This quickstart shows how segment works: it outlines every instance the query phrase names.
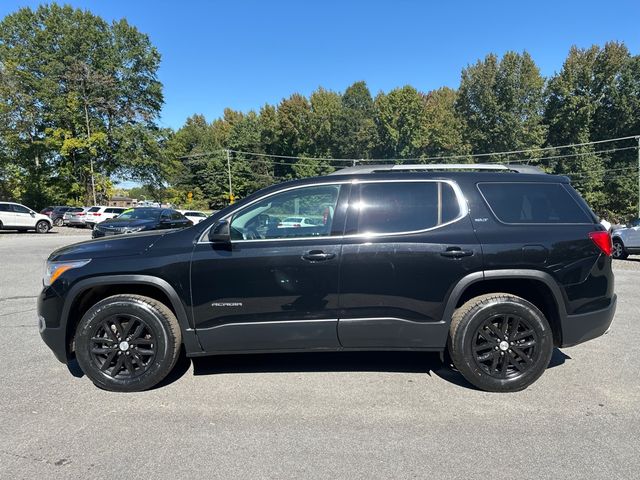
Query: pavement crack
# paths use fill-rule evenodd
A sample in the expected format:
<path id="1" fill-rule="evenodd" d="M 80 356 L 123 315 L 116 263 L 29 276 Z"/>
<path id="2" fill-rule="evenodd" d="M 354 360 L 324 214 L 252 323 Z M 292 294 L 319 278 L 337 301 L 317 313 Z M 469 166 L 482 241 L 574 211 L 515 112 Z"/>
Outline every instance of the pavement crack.
<path id="1" fill-rule="evenodd" d="M 16 315 L 31 312 L 36 310 L 36 308 L 31 308 L 31 309 L 14 312 L 12 312 L 0 314 L 0 317 L 10 316 L 11 315 Z"/>
<path id="2" fill-rule="evenodd" d="M 38 297 L 36 296 L 10 296 L 12 297 L 8 297 L 2 298 L 1 297 L 0 302 L 3 302 L 11 300 L 26 299 L 35 299 Z"/>

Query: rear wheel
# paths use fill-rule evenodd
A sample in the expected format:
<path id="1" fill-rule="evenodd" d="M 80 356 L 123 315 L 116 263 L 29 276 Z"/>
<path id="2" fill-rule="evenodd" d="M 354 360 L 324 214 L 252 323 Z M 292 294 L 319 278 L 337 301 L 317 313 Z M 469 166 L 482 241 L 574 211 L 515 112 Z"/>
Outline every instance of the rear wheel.
<path id="1" fill-rule="evenodd" d="M 468 301 L 454 313 L 450 330 L 449 349 L 454 365 L 470 383 L 483 390 L 497 392 L 511 392 L 525 389 L 540 377 L 550 362 L 553 349 L 553 338 L 550 326 L 540 310 L 525 299 L 507 293 L 495 293 L 477 297 Z"/>
<path id="2" fill-rule="evenodd" d="M 181 342 L 181 333 L 176 317 L 168 307 L 160 302 L 151 298 L 138 295 L 115 295 L 99 302 L 87 311 L 78 325 L 76 336 L 76 354 L 79 365 L 88 377 L 98 386 L 107 390 L 125 392 L 141 391 L 151 388 L 164 379 L 173 368 L 177 360 Z"/>
<path id="3" fill-rule="evenodd" d="M 56 227 L 60 227 L 63 226 L 64 222 L 62 218 L 56 218 L 53 223 Z"/>
<path id="4" fill-rule="evenodd" d="M 625 259 L 628 257 L 628 253 L 627 253 L 623 243 L 620 239 L 616 238 L 613 241 L 612 257 L 616 259 Z"/>
<path id="5" fill-rule="evenodd" d="M 51 226 L 48 221 L 42 220 L 38 222 L 37 223 L 35 228 L 37 233 L 47 233 L 51 228 Z"/>

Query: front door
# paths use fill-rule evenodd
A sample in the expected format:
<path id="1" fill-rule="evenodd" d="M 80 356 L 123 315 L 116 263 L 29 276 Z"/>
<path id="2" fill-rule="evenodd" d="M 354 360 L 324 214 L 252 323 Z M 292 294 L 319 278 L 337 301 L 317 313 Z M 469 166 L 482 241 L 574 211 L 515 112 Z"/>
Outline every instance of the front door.
<path id="1" fill-rule="evenodd" d="M 339 345 L 336 332 L 337 322 L 339 267 L 341 253 L 341 237 L 344 225 L 344 209 L 337 206 L 346 202 L 349 186 L 336 184 L 326 184 L 288 189 L 263 197 L 229 216 L 232 241 L 230 246 L 224 247 L 208 243 L 206 234 L 195 247 L 192 262 L 191 286 L 195 328 L 203 348 L 208 352 L 313 349 L 336 349 Z M 302 218 L 309 222 L 290 223 L 289 218 Z"/>
<path id="2" fill-rule="evenodd" d="M 481 250 L 472 228 L 465 201 L 456 185 L 445 181 L 408 181 L 378 182 L 363 182 L 353 189 L 348 211 L 341 265 L 341 289 L 338 333 L 341 344 L 346 348 L 419 349 L 441 349 L 446 340 L 449 324 L 442 319 L 446 299 L 454 285 L 465 275 L 482 268 Z"/>
<path id="3" fill-rule="evenodd" d="M 34 227 L 36 222 L 34 217 L 29 209 L 21 205 L 13 204 L 12 206 L 14 211 L 15 219 L 15 225 L 22 227 Z"/>

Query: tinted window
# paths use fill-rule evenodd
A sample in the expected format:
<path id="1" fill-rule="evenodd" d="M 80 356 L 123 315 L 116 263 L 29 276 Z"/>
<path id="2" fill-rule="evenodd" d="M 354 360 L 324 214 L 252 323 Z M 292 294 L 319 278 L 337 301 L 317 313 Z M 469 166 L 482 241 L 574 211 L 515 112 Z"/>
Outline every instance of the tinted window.
<path id="1" fill-rule="evenodd" d="M 560 183 L 486 183 L 478 184 L 478 187 L 498 219 L 506 223 L 593 223 L 588 215 L 578 204 L 567 190 Z"/>
<path id="2" fill-rule="evenodd" d="M 331 234 L 334 214 L 340 189 L 340 185 L 326 185 L 299 188 L 273 195 L 246 208 L 234 216 L 231 223 L 231 235 L 233 240 L 248 239 L 268 239 L 319 236 L 327 236 Z M 318 224 L 293 226 L 285 222 L 289 217 L 300 215 L 316 220 Z"/>
<path id="3" fill-rule="evenodd" d="M 434 227 L 455 219 L 460 213 L 458 202 L 452 187 L 448 184 L 441 182 L 398 182 L 396 183 L 369 183 L 360 185 L 360 198 L 351 207 L 355 210 L 357 217 L 356 225 L 346 233 L 396 233 L 422 230 Z"/>
<path id="4" fill-rule="evenodd" d="M 143 219 L 151 220 L 158 219 L 160 213 L 160 209 L 148 209 L 143 208 L 139 209 L 133 209 L 127 210 L 118 216 L 118 220 L 122 220 Z"/>
<path id="5" fill-rule="evenodd" d="M 0 204 L 0 211 L 6 211 L 4 212 L 12 211 L 8 204 Z"/>
<path id="6" fill-rule="evenodd" d="M 185 216 L 200 217 L 205 217 L 206 219 L 206 214 L 205 214 L 201 212 L 188 211 L 184 213 Z"/>
<path id="7" fill-rule="evenodd" d="M 97 212 L 99 211 L 101 207 L 92 207 L 87 211 L 90 212 Z"/>
<path id="8" fill-rule="evenodd" d="M 13 211 L 17 213 L 30 213 L 30 210 L 27 208 L 21 205 L 17 205 L 15 204 L 11 207 L 13 207 Z"/>
<path id="9" fill-rule="evenodd" d="M 176 211 L 171 211 L 171 219 L 174 220 L 181 220 L 184 218 L 182 214 Z"/>

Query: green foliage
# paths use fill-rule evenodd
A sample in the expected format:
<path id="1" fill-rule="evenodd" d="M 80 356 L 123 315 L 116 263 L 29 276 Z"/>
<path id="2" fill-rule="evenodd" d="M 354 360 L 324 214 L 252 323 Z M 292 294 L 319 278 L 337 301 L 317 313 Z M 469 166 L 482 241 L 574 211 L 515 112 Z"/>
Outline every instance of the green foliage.
<path id="1" fill-rule="evenodd" d="M 147 37 L 123 20 L 109 24 L 88 11 L 53 4 L 40 6 L 36 11 L 24 8 L 4 18 L 0 23 L 0 115 L 3 119 L 0 134 L 8 156 L 14 159 L 12 187 L 3 180 L 2 190 L 13 190 L 13 195 L 29 201 L 35 208 L 47 203 L 92 202 L 91 169 L 100 197 L 108 196 L 111 176 L 139 178 L 153 177 L 153 182 L 158 183 L 161 156 L 157 156 L 166 135 L 159 134 L 154 124 L 162 104 L 161 85 L 155 76 L 161 57 Z"/>
<path id="2" fill-rule="evenodd" d="M 146 36 L 124 20 L 109 23 L 87 11 L 53 4 L 34 9 L 24 8 L 0 20 L 0 198 L 20 200 L 36 208 L 51 203 L 92 203 L 92 173 L 99 199 L 111 194 L 114 179 L 134 180 L 143 186 L 138 196 L 192 208 L 220 208 L 229 202 L 231 190 L 237 199 L 279 181 L 328 173 L 362 159 L 433 162 L 435 157 L 455 156 L 453 162 L 475 161 L 469 154 L 534 149 L 545 146 L 581 143 L 640 134 L 640 56 L 633 56 L 623 44 L 613 42 L 584 49 L 572 48 L 559 72 L 546 80 L 528 53 L 508 52 L 501 57 L 492 54 L 462 70 L 459 89 L 445 87 L 424 93 L 408 85 L 372 96 L 364 80 L 355 82 L 342 93 L 319 88 L 306 97 L 296 92 L 276 105 L 265 105 L 257 112 L 239 112 L 227 108 L 221 118 L 208 121 L 201 115 L 192 115 L 178 131 L 159 128 L 156 123 L 163 101 L 161 85 L 156 75 L 161 56 Z M 635 214 L 637 207 L 637 149 L 608 152 L 602 150 L 629 147 L 628 143 L 589 145 L 522 155 L 483 157 L 484 161 L 527 160 L 555 173 L 571 173 L 578 188 L 597 212 L 616 220 Z"/>

